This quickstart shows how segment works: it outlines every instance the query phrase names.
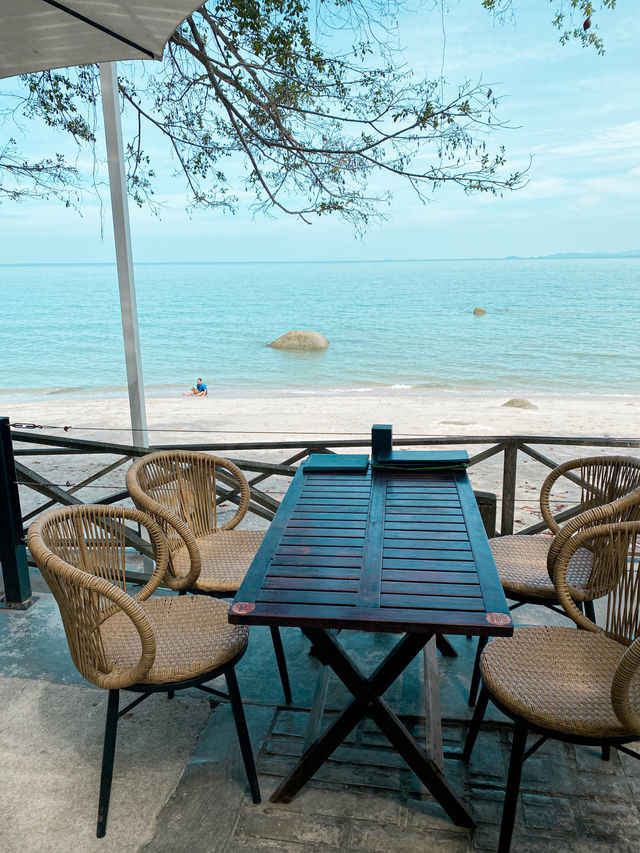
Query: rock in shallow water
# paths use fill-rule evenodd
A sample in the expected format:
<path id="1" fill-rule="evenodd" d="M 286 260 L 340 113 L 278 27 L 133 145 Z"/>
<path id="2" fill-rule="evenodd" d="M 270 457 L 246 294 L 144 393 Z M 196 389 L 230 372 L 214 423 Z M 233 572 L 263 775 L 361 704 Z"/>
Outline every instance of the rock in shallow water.
<path id="1" fill-rule="evenodd" d="M 312 331 L 300 330 L 294 330 L 289 332 L 268 344 L 270 347 L 283 349 L 304 350 L 323 350 L 327 348 L 329 343 L 326 337 L 320 333 Z"/>
<path id="2" fill-rule="evenodd" d="M 479 316 L 483 315 L 487 313 L 486 310 L 481 307 L 475 307 L 473 311 L 473 315 Z"/>

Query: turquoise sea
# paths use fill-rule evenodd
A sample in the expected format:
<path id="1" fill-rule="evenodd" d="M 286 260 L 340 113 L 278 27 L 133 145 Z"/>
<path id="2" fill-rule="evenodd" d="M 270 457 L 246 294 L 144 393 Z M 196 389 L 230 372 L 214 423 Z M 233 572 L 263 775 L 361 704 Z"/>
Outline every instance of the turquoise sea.
<path id="1" fill-rule="evenodd" d="M 202 376 L 212 391 L 248 393 L 282 390 L 324 393 L 334 390 L 409 388 L 420 389 L 637 394 L 640 387 L 640 258 L 595 260 L 497 260 L 325 263 L 139 264 L 136 274 L 143 367 L 147 394 L 177 393 Z M 126 379 L 115 267 L 108 265 L 0 265 L 0 396 L 15 398 L 41 393 L 114 395 L 124 393 Z M 267 343 L 293 328 L 321 331 L 331 342 L 327 352 L 291 353 L 267 348 Z M 484 307 L 487 315 L 475 317 L 475 306 Z"/>

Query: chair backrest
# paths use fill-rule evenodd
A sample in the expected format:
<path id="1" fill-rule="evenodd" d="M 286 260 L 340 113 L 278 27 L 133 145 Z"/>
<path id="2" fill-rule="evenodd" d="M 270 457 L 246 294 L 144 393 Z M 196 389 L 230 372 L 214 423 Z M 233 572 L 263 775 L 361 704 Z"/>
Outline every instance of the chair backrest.
<path id="1" fill-rule="evenodd" d="M 636 510 L 636 520 L 595 523 L 585 526 L 567 539 L 556 560 L 555 585 L 559 600 L 566 612 L 580 628 L 596 633 L 601 633 L 627 647 L 619 662 L 612 681 L 611 698 L 613 709 L 618 717 L 630 731 L 640 735 L 640 523 Z M 587 547 L 594 555 L 594 569 L 603 587 L 608 586 L 606 620 L 604 627 L 597 625 L 578 609 L 571 595 L 570 586 L 567 582 L 567 568 L 572 557 L 580 547 Z M 620 508 L 615 506 L 626 499 L 611 504 L 614 509 L 610 516 L 615 517 Z M 605 508 L 589 511 L 600 511 Z"/>
<path id="2" fill-rule="evenodd" d="M 588 630 L 601 631 L 621 643 L 630 644 L 640 633 L 640 579 L 638 562 L 640 554 L 637 538 L 640 533 L 640 488 L 628 495 L 603 507 L 594 507 L 566 524 L 554 543 L 561 543 L 555 560 L 553 579 L 560 602 L 570 617 L 580 626 Z M 571 594 L 570 560 L 579 548 L 586 548 L 592 553 L 591 585 L 608 598 L 605 627 L 595 625 L 576 606 Z"/>
<path id="3" fill-rule="evenodd" d="M 158 512 L 162 508 L 185 523 L 197 539 L 220 530 L 231 530 L 243 519 L 249 504 L 250 490 L 245 477 L 235 464 L 220 457 L 204 453 L 175 450 L 155 452 L 141 457 L 130 466 L 126 478 L 129 492 L 136 506 L 167 522 L 171 520 L 169 514 Z M 219 504 L 225 501 L 235 501 L 239 506 L 231 519 L 221 524 L 219 518 Z M 171 551 L 183 547 L 185 538 L 165 527 Z"/>
<path id="4" fill-rule="evenodd" d="M 574 483 L 577 479 L 580 489 L 580 497 L 578 503 L 580 513 L 592 508 L 608 504 L 640 488 L 640 459 L 628 456 L 601 456 L 571 460 L 556 467 L 546 478 L 541 488 L 540 497 L 540 507 L 545 522 L 554 535 L 561 528 L 553 517 L 550 504 L 550 497 L 553 486 L 559 479 L 567 474 Z"/>
<path id="5" fill-rule="evenodd" d="M 155 639 L 150 625 L 139 603 L 149 597 L 158 587 L 166 573 L 168 558 L 167 543 L 157 523 L 137 509 L 86 505 L 78 505 L 44 513 L 32 523 L 29 529 L 27 543 L 33 557 L 58 604 L 73 661 L 82 675 L 92 683 L 104 688 L 123 688 L 136 683 L 149 671 L 155 658 Z M 140 637 L 141 651 L 140 659 L 135 666 L 127 668 L 117 667 L 110 661 L 103 644 L 99 625 L 119 611 L 123 611 L 133 623 Z M 150 580 L 135 596 L 127 593 L 126 570 L 126 521 L 141 525 L 148 531 L 156 559 L 156 568 Z"/>

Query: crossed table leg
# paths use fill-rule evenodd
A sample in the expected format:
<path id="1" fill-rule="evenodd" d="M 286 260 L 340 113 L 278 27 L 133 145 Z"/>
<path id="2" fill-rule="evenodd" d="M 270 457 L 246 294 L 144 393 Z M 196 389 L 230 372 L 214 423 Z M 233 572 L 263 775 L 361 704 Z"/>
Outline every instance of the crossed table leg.
<path id="1" fill-rule="evenodd" d="M 321 662 L 332 669 L 352 694 L 354 698 L 328 730 L 305 751 L 298 764 L 272 795 L 271 802 L 289 803 L 305 784 L 310 779 L 364 717 L 372 719 L 456 824 L 470 828 L 475 826 L 475 822 L 464 804 L 449 785 L 437 762 L 421 749 L 405 726 L 382 697 L 385 692 L 433 636 L 428 634 L 405 634 L 382 662 L 370 678 L 365 678 L 347 656 L 337 641 L 324 630 L 316 628 L 302 628 L 303 632 L 311 642 Z"/>

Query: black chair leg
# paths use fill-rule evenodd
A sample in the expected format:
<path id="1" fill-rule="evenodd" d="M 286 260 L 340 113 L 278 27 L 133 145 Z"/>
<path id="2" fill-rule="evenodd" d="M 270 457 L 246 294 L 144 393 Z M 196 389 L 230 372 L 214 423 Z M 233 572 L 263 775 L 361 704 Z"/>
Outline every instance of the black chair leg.
<path id="1" fill-rule="evenodd" d="M 102 763 L 100 786 L 97 831 L 97 837 L 101 838 L 105 836 L 112 780 L 118 720 L 119 689 L 109 690 Z"/>
<path id="2" fill-rule="evenodd" d="M 292 703 L 292 697 L 287 667 L 280 633 L 278 626 L 270 626 L 272 640 L 279 672 L 282 684 L 286 704 L 289 705 Z"/>
<path id="3" fill-rule="evenodd" d="M 472 708 L 475 704 L 480 681 L 480 657 L 488 641 L 486 636 L 479 636 L 474 664 L 470 688 L 468 700 L 468 705 Z"/>
<path id="4" fill-rule="evenodd" d="M 483 687 L 478 698 L 478 700 L 464 746 L 461 758 L 465 761 L 469 760 L 479 732 L 487 706 L 489 698 L 489 692 Z"/>
<path id="5" fill-rule="evenodd" d="M 230 667 L 225 674 L 233 714 L 240 747 L 244 765 L 253 801 L 256 805 L 261 802 L 261 798 L 252 749 L 238 685 L 234 669 Z"/>
<path id="6" fill-rule="evenodd" d="M 522 768 L 526 746 L 528 728 L 524 720 L 518 720 L 515 725 L 502 818 L 498 849 L 498 853 L 509 853 L 515 820 Z"/>
<path id="7" fill-rule="evenodd" d="M 611 748 L 609 744 L 603 744 L 601 751 L 601 756 L 603 761 L 609 761 L 611 756 Z"/>
<path id="8" fill-rule="evenodd" d="M 176 691 L 170 690 L 167 692 L 167 696 L 168 700 L 170 700 L 174 698 L 175 692 Z"/>
<path id="9" fill-rule="evenodd" d="M 594 605 L 593 601 L 589 600 L 584 602 L 584 612 L 586 616 L 590 620 L 595 623 L 596 619 Z"/>

